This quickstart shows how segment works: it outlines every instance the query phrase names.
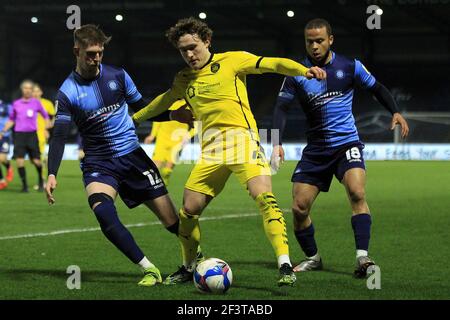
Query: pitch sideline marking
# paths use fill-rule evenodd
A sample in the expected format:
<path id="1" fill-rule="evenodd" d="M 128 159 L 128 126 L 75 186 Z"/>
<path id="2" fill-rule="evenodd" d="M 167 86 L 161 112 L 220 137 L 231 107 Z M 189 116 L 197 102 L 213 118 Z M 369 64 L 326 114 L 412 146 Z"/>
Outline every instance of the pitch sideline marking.
<path id="1" fill-rule="evenodd" d="M 74 233 L 92 232 L 101 230 L 100 227 L 91 227 L 87 228 L 83 228 L 67 229 L 59 230 L 48 232 L 44 232 L 24 234 L 5 236 L 0 237 L 0 241 L 5 240 L 21 239 L 28 238 L 43 237 Z M 241 218 L 258 216 L 260 213 L 249 213 L 247 214 L 238 214 L 226 215 L 214 217 L 204 217 L 200 218 L 200 221 L 208 221 L 217 220 L 234 219 Z M 131 228 L 136 228 L 148 226 L 159 225 L 161 224 L 160 221 L 156 221 L 148 223 L 144 223 L 128 224 L 124 227 Z M 284 213 L 289 210 L 283 210 Z"/>

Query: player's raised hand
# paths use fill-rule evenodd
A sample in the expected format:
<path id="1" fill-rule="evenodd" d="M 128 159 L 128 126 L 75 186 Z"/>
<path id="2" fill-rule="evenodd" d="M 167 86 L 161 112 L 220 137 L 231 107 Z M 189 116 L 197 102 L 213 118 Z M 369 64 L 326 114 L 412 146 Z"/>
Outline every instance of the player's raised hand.
<path id="1" fill-rule="evenodd" d="M 47 181 L 45 189 L 48 202 L 51 205 L 55 203 L 55 199 L 53 195 L 53 191 L 56 189 L 57 183 L 56 179 L 54 175 L 49 175 Z"/>
<path id="2" fill-rule="evenodd" d="M 317 78 L 315 79 L 321 80 L 326 79 L 327 76 L 325 70 L 321 69 L 320 67 L 314 66 L 308 70 L 306 74 L 306 78 L 308 79 Z"/>
<path id="3" fill-rule="evenodd" d="M 391 130 L 395 130 L 394 129 L 396 125 L 400 125 L 401 127 L 401 137 L 404 139 L 408 136 L 409 132 L 409 127 L 406 121 L 403 116 L 399 113 L 394 113 L 391 123 Z"/>
<path id="4" fill-rule="evenodd" d="M 192 112 L 187 107 L 189 106 L 185 105 L 176 110 L 171 111 L 170 116 L 171 120 L 175 120 L 182 123 L 186 123 L 193 127 L 193 123 L 194 119 Z"/>
<path id="5" fill-rule="evenodd" d="M 271 156 L 270 164 L 273 171 L 273 172 L 277 172 L 278 171 L 280 166 L 284 161 L 284 150 L 282 146 L 281 145 L 277 145 L 273 147 L 273 150 Z"/>

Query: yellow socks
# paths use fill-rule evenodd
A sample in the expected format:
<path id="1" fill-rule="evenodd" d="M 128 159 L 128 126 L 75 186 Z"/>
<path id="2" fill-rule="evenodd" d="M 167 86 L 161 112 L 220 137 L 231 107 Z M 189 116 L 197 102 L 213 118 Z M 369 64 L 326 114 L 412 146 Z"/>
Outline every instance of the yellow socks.
<path id="1" fill-rule="evenodd" d="M 274 250 L 277 257 L 284 256 L 289 254 L 287 233 L 286 228 L 284 217 L 282 212 L 279 208 L 276 200 L 274 196 L 271 192 L 266 192 L 257 196 L 255 200 L 263 217 L 263 222 L 264 228 L 266 235 L 270 242 Z"/>
<path id="2" fill-rule="evenodd" d="M 166 186 L 168 186 L 169 182 L 169 179 L 172 173 L 173 169 L 168 167 L 164 167 L 160 170 L 161 176 Z"/>
<path id="3" fill-rule="evenodd" d="M 179 216 L 180 221 L 179 228 L 179 232 L 178 236 L 180 240 L 182 248 L 183 261 L 183 265 L 188 268 L 194 268 L 196 260 L 197 252 L 200 240 L 200 236 L 199 215 L 190 215 L 186 213 L 183 209 L 180 209 Z"/>

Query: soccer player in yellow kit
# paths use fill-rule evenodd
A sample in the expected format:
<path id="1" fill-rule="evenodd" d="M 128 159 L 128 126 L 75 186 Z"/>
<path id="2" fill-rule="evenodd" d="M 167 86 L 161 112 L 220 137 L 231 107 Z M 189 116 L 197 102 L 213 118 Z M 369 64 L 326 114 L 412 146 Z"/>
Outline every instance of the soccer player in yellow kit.
<path id="1" fill-rule="evenodd" d="M 37 133 L 39 145 L 39 148 L 41 155 L 42 160 L 45 164 L 46 160 L 45 148 L 47 141 L 49 137 L 48 129 L 46 127 L 46 123 L 44 118 L 38 113 L 37 122 Z M 53 103 L 49 100 L 42 97 L 43 93 L 42 89 L 38 83 L 34 83 L 33 88 L 33 97 L 39 100 L 44 108 L 48 114 L 50 118 L 51 123 L 53 126 L 53 118 L 56 112 Z"/>
<path id="2" fill-rule="evenodd" d="M 164 122 L 153 122 L 151 133 L 145 138 L 144 143 L 149 144 L 156 140 L 155 147 L 152 157 L 153 161 L 158 168 L 166 186 L 169 184 L 169 179 L 178 160 L 182 150 L 187 141 L 191 139 L 195 132 L 194 128 L 190 129 L 188 124 L 177 122 L 179 121 L 168 121 Z M 185 99 L 176 101 L 168 110 L 176 110 L 186 105 Z"/>
<path id="3" fill-rule="evenodd" d="M 262 215 L 265 233 L 271 243 L 277 257 L 280 274 L 278 285 L 294 285 L 296 278 L 290 261 L 285 221 L 282 213 L 272 192 L 270 167 L 260 147 L 257 125 L 250 108 L 246 88 L 246 75 L 272 72 L 287 75 L 301 75 L 309 78 L 325 79 L 326 73 L 318 67 L 307 68 L 289 59 L 261 57 L 245 52 L 210 53 L 212 31 L 205 23 L 191 17 L 179 20 L 176 25 L 169 29 L 166 35 L 169 40 L 180 52 L 188 66 L 177 74 L 170 89 L 157 97 L 133 116 L 134 121 L 139 123 L 168 109 L 175 100 L 184 98 L 192 110 L 194 117 L 202 123 L 201 138 L 202 154 L 186 183 L 184 193 L 183 206 L 180 210 L 179 238 L 182 246 L 183 264 L 179 270 L 165 278 L 164 284 L 175 284 L 192 280 L 200 237 L 199 216 L 211 200 L 221 192 L 230 174 L 234 173 L 255 201 Z"/>

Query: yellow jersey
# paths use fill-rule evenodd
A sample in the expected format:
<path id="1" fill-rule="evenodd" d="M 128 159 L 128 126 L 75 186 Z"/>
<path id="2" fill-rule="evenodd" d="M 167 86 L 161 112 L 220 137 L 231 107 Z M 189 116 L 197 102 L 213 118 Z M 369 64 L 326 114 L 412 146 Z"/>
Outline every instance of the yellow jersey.
<path id="1" fill-rule="evenodd" d="M 260 74 L 266 72 L 273 72 L 288 75 L 305 75 L 309 69 L 289 59 L 260 57 L 244 51 L 232 51 L 230 52 L 212 54 L 205 66 L 198 70 L 187 67 L 178 72 L 170 89 L 156 98 L 148 105 L 133 115 L 134 120 L 139 123 L 149 118 L 157 115 L 168 109 L 173 102 L 179 99 L 185 99 L 192 111 L 196 120 L 200 122 L 202 127 L 198 129 L 204 134 L 210 127 L 220 131 L 236 128 L 247 130 L 255 133 L 254 138 L 258 139 L 256 122 L 250 108 L 246 87 L 246 74 Z"/>
<path id="2" fill-rule="evenodd" d="M 39 99 L 42 105 L 48 114 L 50 118 L 54 116 L 56 112 L 53 103 L 49 100 L 44 98 L 40 98 L 42 99 Z M 45 120 L 40 113 L 39 115 L 38 113 L 37 122 L 37 132 L 40 133 L 44 133 L 46 128 L 46 124 Z"/>

